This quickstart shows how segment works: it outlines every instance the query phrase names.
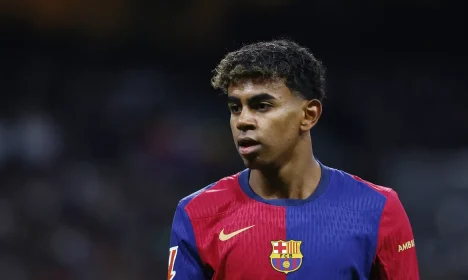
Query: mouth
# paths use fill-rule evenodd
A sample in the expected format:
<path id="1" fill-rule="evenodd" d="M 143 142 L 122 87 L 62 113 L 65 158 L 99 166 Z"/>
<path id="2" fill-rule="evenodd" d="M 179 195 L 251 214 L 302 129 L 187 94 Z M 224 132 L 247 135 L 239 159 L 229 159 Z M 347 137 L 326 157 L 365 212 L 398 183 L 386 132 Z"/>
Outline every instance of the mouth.
<path id="1" fill-rule="evenodd" d="M 242 155 L 247 155 L 252 154 L 256 152 L 260 149 L 261 145 L 260 142 L 250 138 L 242 138 L 237 141 L 239 153 Z"/>

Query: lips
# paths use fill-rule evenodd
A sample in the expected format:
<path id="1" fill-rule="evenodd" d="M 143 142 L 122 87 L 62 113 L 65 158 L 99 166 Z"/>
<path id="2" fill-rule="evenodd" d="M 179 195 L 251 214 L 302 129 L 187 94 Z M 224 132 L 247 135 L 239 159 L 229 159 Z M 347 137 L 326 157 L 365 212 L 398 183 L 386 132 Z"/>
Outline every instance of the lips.
<path id="1" fill-rule="evenodd" d="M 239 153 L 242 155 L 247 155 L 252 154 L 260 149 L 261 145 L 257 140 L 250 138 L 239 138 L 237 142 L 238 146 Z"/>
<path id="2" fill-rule="evenodd" d="M 251 138 L 239 138 L 237 142 L 239 147 L 247 147 L 259 144 L 259 142 Z"/>

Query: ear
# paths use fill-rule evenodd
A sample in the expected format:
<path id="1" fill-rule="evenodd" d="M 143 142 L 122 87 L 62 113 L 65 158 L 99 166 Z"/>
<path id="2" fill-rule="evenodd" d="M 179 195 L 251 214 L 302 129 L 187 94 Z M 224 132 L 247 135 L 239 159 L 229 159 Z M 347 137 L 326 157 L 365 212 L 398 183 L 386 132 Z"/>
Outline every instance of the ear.
<path id="1" fill-rule="evenodd" d="M 320 118 L 322 111 L 322 105 L 320 101 L 316 99 L 312 99 L 314 100 L 308 100 L 304 101 L 303 108 L 303 120 L 302 118 L 300 129 L 305 132 L 309 131 L 315 126 Z"/>

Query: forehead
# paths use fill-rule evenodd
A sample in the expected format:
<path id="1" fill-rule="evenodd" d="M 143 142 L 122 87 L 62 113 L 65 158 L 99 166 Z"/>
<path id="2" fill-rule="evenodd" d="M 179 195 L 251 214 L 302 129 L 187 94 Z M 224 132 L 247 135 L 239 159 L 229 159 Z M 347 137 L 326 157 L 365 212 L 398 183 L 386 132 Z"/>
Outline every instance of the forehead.
<path id="1" fill-rule="evenodd" d="M 242 81 L 233 82 L 229 84 L 228 91 L 228 96 L 236 97 L 241 99 L 245 98 L 249 98 L 254 96 L 260 94 L 266 93 L 273 96 L 278 99 L 287 99 L 293 97 L 292 93 L 282 80 L 240 80 Z"/>

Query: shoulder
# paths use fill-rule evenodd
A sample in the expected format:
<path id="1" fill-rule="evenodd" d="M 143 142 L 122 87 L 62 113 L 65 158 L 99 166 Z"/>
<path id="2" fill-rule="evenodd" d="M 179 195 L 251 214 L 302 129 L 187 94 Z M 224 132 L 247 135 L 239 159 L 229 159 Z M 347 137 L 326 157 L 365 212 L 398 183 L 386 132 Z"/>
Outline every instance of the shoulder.
<path id="1" fill-rule="evenodd" d="M 357 210 L 382 210 L 388 204 L 394 204 L 399 201 L 397 193 L 391 188 L 385 186 L 379 185 L 361 178 L 355 175 L 347 173 L 343 171 L 335 169 L 331 169 L 332 174 L 331 179 L 331 193 L 328 197 L 346 208 L 351 208 Z"/>
<path id="2" fill-rule="evenodd" d="M 187 196 L 180 200 L 178 207 L 181 207 L 188 214 L 191 219 L 210 217 L 227 211 L 233 207 L 238 201 L 243 198 L 238 181 L 239 173 L 225 177 Z"/>

